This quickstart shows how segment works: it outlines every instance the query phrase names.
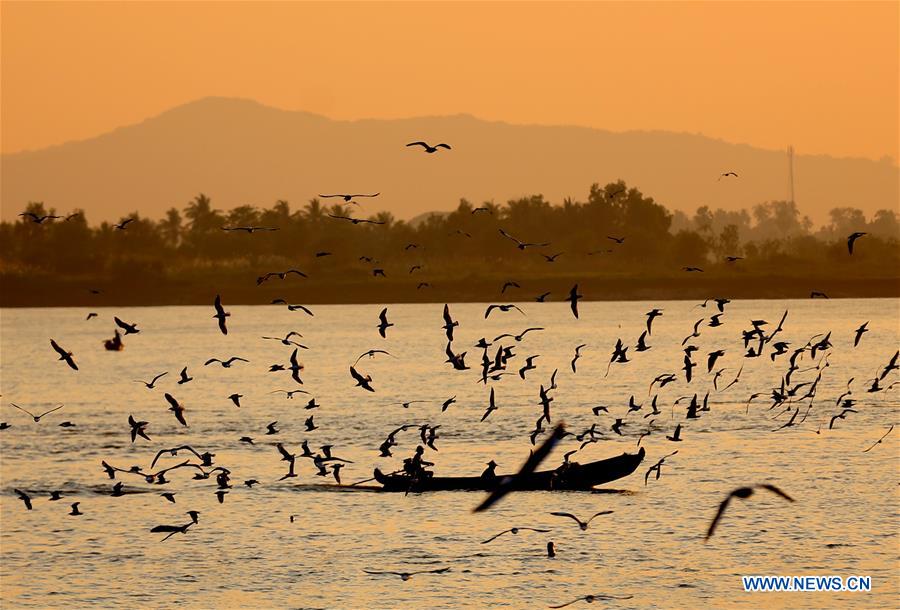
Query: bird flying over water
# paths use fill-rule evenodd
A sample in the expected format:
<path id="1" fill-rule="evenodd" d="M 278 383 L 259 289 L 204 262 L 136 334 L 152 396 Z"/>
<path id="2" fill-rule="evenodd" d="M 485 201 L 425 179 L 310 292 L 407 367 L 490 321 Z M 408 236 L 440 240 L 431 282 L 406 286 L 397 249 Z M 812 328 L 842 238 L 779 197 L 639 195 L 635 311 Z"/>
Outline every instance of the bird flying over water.
<path id="1" fill-rule="evenodd" d="M 149 382 L 141 380 L 133 380 L 134 382 L 141 383 L 145 385 L 147 389 L 154 389 L 156 383 L 159 379 L 168 374 L 168 372 L 164 372 L 157 375 Z"/>
<path id="2" fill-rule="evenodd" d="M 487 544 L 500 537 L 508 533 L 515 535 L 522 531 L 530 531 L 542 533 L 547 533 L 551 531 L 546 529 L 540 529 L 528 527 L 514 527 L 503 531 L 481 542 L 481 544 Z"/>
<path id="3" fill-rule="evenodd" d="M 397 358 L 388 352 L 389 351 L 378 349 L 371 349 L 361 353 L 358 357 L 354 362 L 354 367 L 359 361 L 359 360 L 366 356 L 373 359 L 375 355 L 380 354 L 384 354 L 394 358 Z"/>
<path id="4" fill-rule="evenodd" d="M 140 332 L 136 324 L 130 324 L 125 322 L 119 318 L 114 316 L 114 320 L 117 326 L 123 329 L 126 335 L 132 334 L 136 334 Z"/>
<path id="5" fill-rule="evenodd" d="M 187 424 L 183 414 L 185 410 L 183 406 L 169 393 L 165 393 L 164 396 L 166 400 L 170 405 L 170 408 L 167 410 L 173 411 L 177 420 L 186 428 Z"/>
<path id="6" fill-rule="evenodd" d="M 672 435 L 670 436 L 666 436 L 667 440 L 674 442 L 678 442 L 682 441 L 681 436 L 682 424 L 678 423 Z"/>
<path id="7" fill-rule="evenodd" d="M 451 571 L 449 567 L 442 568 L 429 570 L 423 570 L 408 572 L 384 571 L 373 571 L 364 569 L 363 572 L 372 575 L 389 575 L 398 576 L 403 581 L 408 581 L 413 576 L 419 574 L 439 574 Z"/>
<path id="8" fill-rule="evenodd" d="M 386 329 L 395 325 L 387 321 L 387 308 L 384 308 L 379 315 L 379 323 L 378 327 L 379 333 L 382 338 L 386 338 Z"/>
<path id="9" fill-rule="evenodd" d="M 620 596 L 603 594 L 590 594 L 585 596 L 584 596 L 563 604 L 554 606 L 547 606 L 551 609 L 556 609 L 563 608 L 581 601 L 585 601 L 587 603 L 592 603 L 596 601 L 626 600 L 634 597 L 631 595 Z"/>
<path id="10" fill-rule="evenodd" d="M 556 516 L 566 517 L 574 520 L 582 531 L 586 531 L 590 523 L 598 516 L 609 514 L 611 514 L 615 511 L 609 510 L 600 511 L 591 516 L 587 521 L 583 521 L 573 514 L 564 512 L 552 512 L 549 514 Z"/>
<path id="11" fill-rule="evenodd" d="M 27 510 L 33 510 L 32 502 L 31 498 L 28 494 L 17 489 L 12 490 L 17 494 L 18 498 L 23 502 Z"/>
<path id="12" fill-rule="evenodd" d="M 493 411 L 498 410 L 495 401 L 495 391 L 493 387 L 491 387 L 489 398 L 489 405 L 482 417 L 480 421 L 483 422 L 488 418 Z"/>
<path id="13" fill-rule="evenodd" d="M 219 328 L 223 335 L 227 335 L 226 318 L 230 316 L 231 314 L 225 311 L 221 303 L 220 295 L 216 295 L 214 306 L 216 313 L 213 317 L 217 319 Z"/>
<path id="14" fill-rule="evenodd" d="M 853 347 L 857 347 L 861 339 L 863 334 L 868 331 L 867 327 L 868 321 L 864 323 L 854 331 L 855 333 Z"/>
<path id="15" fill-rule="evenodd" d="M 217 358 L 211 358 L 207 360 L 204 364 L 206 366 L 215 362 L 220 364 L 224 368 L 230 368 L 234 362 L 238 361 L 246 363 L 250 361 L 240 357 L 233 356 L 225 360 L 221 360 Z"/>
<path id="16" fill-rule="evenodd" d="M 894 428 L 894 425 L 891 425 L 887 432 L 874 443 L 869 447 L 862 452 L 867 453 L 883 442 L 884 439 L 891 433 Z"/>
<path id="17" fill-rule="evenodd" d="M 732 498 L 737 498 L 746 499 L 752 496 L 755 489 L 765 489 L 781 497 L 789 502 L 793 503 L 795 500 L 783 491 L 771 484 L 759 484 L 751 487 L 743 487 L 733 490 L 722 502 L 719 507 L 715 516 L 711 522 L 705 537 L 707 541 L 714 533 L 716 528 Z"/>
<path id="18" fill-rule="evenodd" d="M 578 284 L 575 284 L 570 291 L 568 296 L 566 300 L 570 303 L 570 306 L 573 314 L 576 319 L 579 317 L 578 310 L 578 301 L 584 296 L 578 293 Z"/>
<path id="19" fill-rule="evenodd" d="M 673 452 L 664 456 L 655 464 L 648 469 L 645 474 L 645 487 L 647 484 L 649 479 L 650 473 L 656 471 L 655 480 L 659 480 L 661 475 L 661 468 L 667 458 L 671 457 L 677 454 L 678 452 L 677 450 Z"/>
<path id="20" fill-rule="evenodd" d="M 304 336 L 298 332 L 294 331 L 290 331 L 285 337 L 279 337 L 263 336 L 260 338 L 267 340 L 275 340 L 280 342 L 284 345 L 289 346 L 294 346 L 305 349 L 309 348 L 295 341 L 292 341 L 291 338 L 295 336 L 302 338 Z"/>
<path id="21" fill-rule="evenodd" d="M 521 332 L 520 334 L 516 335 L 508 333 L 504 333 L 494 338 L 493 342 L 499 341 L 501 338 L 509 337 L 513 338 L 516 342 L 520 342 L 524 337 L 527 333 L 541 331 L 546 330 L 542 327 L 530 327 Z"/>
<path id="22" fill-rule="evenodd" d="M 352 377 L 356 382 L 356 386 L 361 387 L 367 391 L 374 392 L 374 388 L 369 384 L 372 380 L 371 376 L 367 374 L 364 378 L 352 365 L 350 368 L 350 373 Z"/>
<path id="23" fill-rule="evenodd" d="M 655 308 L 646 314 L 647 318 L 646 326 L 648 335 L 652 335 L 651 327 L 654 319 L 663 315 L 663 310 Z"/>
<path id="24" fill-rule="evenodd" d="M 580 359 L 581 355 L 581 349 L 587 346 L 587 344 L 581 344 L 576 346 L 574 356 L 570 363 L 570 366 L 574 374 L 577 372 L 576 366 L 576 362 Z"/>
<path id="25" fill-rule="evenodd" d="M 503 312 L 507 312 L 514 309 L 523 315 L 525 314 L 519 307 L 514 304 L 506 304 L 504 305 L 492 304 L 487 307 L 483 318 L 487 319 L 493 310 L 497 309 Z"/>
<path id="26" fill-rule="evenodd" d="M 130 432 L 132 443 L 134 443 L 137 436 L 140 436 L 146 440 L 151 441 L 150 437 L 146 433 L 146 426 L 150 423 L 146 421 L 136 421 L 131 414 L 128 416 L 128 422 L 131 428 Z"/>
<path id="27" fill-rule="evenodd" d="M 52 339 L 50 339 L 51 346 L 57 353 L 60 356 L 58 360 L 61 360 L 66 362 L 70 368 L 77 371 L 78 367 L 74 360 L 73 353 L 64 349 Z"/>
<path id="28" fill-rule="evenodd" d="M 63 408 L 64 405 L 60 405 L 54 408 L 40 414 L 36 415 L 14 403 L 10 403 L 10 405 L 27 414 L 32 417 L 34 422 L 37 423 L 39 422 L 41 418 L 51 413 Z"/>
<path id="29" fill-rule="evenodd" d="M 443 315 L 444 325 L 442 328 L 445 330 L 448 341 L 453 341 L 453 331 L 455 327 L 459 325 L 459 321 L 454 321 L 451 316 L 449 310 L 449 305 L 445 303 L 443 310 Z"/>

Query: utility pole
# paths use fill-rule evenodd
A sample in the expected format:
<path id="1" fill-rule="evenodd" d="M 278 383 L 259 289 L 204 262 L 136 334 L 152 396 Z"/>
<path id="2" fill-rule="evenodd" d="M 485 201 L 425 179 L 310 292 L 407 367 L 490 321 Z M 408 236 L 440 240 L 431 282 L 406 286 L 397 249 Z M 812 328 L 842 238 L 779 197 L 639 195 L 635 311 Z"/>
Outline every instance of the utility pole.
<path id="1" fill-rule="evenodd" d="M 790 201 L 792 205 L 795 203 L 794 178 L 793 164 L 794 158 L 794 150 L 791 144 L 788 148 L 789 174 L 789 179 Z"/>

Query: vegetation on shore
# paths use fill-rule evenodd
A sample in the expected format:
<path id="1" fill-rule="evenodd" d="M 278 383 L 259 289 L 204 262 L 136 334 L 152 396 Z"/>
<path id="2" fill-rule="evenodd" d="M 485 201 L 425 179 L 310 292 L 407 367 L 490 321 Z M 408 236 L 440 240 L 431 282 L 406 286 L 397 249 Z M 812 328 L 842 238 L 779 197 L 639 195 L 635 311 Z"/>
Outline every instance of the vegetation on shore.
<path id="1" fill-rule="evenodd" d="M 298 211 L 282 200 L 265 210 L 246 205 L 224 212 L 214 209 L 208 197 L 198 194 L 181 212 L 173 207 L 161 221 L 133 215 L 123 230 L 107 223 L 91 227 L 84 213 L 74 209 L 70 218 L 39 202 L 29 202 L 23 213 L 62 216 L 39 223 L 29 215 L 0 225 L 0 304 L 5 306 L 93 304 L 90 289 L 104 290 L 111 304 L 206 304 L 215 292 L 229 294 L 232 303 L 267 303 L 277 297 L 293 302 L 364 302 L 529 300 L 550 290 L 549 300 L 561 299 L 572 283 L 581 282 L 587 299 L 628 299 L 703 298 L 714 295 L 741 298 L 808 297 L 813 290 L 835 297 L 900 295 L 900 224 L 895 210 L 880 210 L 868 221 L 858 209 L 832 209 L 830 225 L 815 229 L 791 201 L 763 202 L 750 211 L 728 212 L 700 207 L 693 216 L 671 211 L 622 181 L 602 187 L 593 184 L 585 202 L 567 200 L 555 206 L 538 195 L 497 205 L 490 201 L 476 207 L 463 199 L 454 212 L 430 214 L 410 222 L 398 221 L 388 212 L 370 213 L 380 199 L 360 199 L 358 204 L 325 205 L 315 198 Z M 256 283 L 259 276 L 292 268 L 301 270 L 308 278 L 292 275 Z M 846 239 L 853 232 L 866 232 L 849 254 Z M 499 229 L 522 241 L 550 245 L 520 248 Z M 226 227 L 269 227 L 275 231 L 224 231 Z M 501 294 L 501 286 L 508 281 L 518 283 Z M 358 224 L 337 217 L 373 220 Z"/>

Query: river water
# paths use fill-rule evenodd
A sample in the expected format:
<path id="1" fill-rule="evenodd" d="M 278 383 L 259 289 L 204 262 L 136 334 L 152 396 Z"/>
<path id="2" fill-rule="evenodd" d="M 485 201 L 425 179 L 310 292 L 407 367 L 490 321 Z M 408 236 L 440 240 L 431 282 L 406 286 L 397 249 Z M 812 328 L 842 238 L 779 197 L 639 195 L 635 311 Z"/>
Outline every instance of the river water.
<path id="1" fill-rule="evenodd" d="M 7 309 L 0 311 L 0 420 L 12 425 L 0 433 L 0 576 L 4 608 L 108 607 L 189 608 L 543 608 L 595 593 L 629 597 L 610 607 L 659 608 L 737 607 L 896 608 L 898 597 L 900 429 L 864 453 L 892 424 L 900 424 L 900 385 L 876 393 L 866 391 L 900 345 L 900 301 L 890 300 L 741 301 L 727 304 L 719 328 L 706 325 L 715 306 L 686 302 L 582 302 L 578 321 L 564 303 L 521 303 L 523 313 L 495 311 L 485 320 L 485 304 L 450 305 L 458 325 L 452 349 L 466 352 L 471 371 L 455 371 L 446 362 L 441 304 L 389 305 L 387 339 L 376 332 L 381 305 L 315 306 L 313 317 L 276 306 L 230 306 L 229 335 L 219 334 L 211 307 L 102 308 L 88 321 L 86 309 Z M 389 494 L 345 486 L 372 476 L 373 466 L 395 471 L 421 441 L 417 427 L 398 433 L 393 458 L 379 458 L 378 446 L 392 429 L 404 424 L 440 426 L 436 450 L 425 453 L 439 475 L 478 475 L 492 458 L 501 473 L 516 471 L 532 447 L 528 436 L 541 412 L 538 393 L 558 368 L 552 415 L 578 434 L 595 422 L 601 439 L 572 457 L 582 463 L 633 451 L 652 419 L 645 462 L 630 476 L 603 486 L 603 492 L 526 492 L 511 494 L 486 513 L 471 513 L 484 494 L 472 492 Z M 790 311 L 779 338 L 798 348 L 819 333 L 832 332 L 828 362 L 804 353 L 791 383 L 811 382 L 822 372 L 815 399 L 801 401 L 797 425 L 775 432 L 789 417 L 768 398 L 788 368 L 788 356 L 745 358 L 741 331 L 760 318 L 773 330 L 785 310 Z M 100 462 L 147 469 L 158 450 L 186 444 L 215 454 L 215 464 L 229 468 L 234 486 L 219 504 L 214 478 L 194 481 L 188 467 L 170 472 L 166 486 L 149 485 L 139 476 L 118 473 L 128 494 L 115 498 Z M 871 593 L 745 593 L 740 575 L 870 575 Z M 490 389 L 479 382 L 481 351 L 475 341 L 531 327 L 546 329 L 499 342 L 516 347 L 507 369 L 515 374 L 531 354 L 538 369 L 492 381 L 498 409 L 482 423 Z M 339 488 L 331 477 L 318 477 L 311 460 L 297 459 L 297 478 L 277 481 L 288 470 L 273 442 L 298 453 L 305 438 L 314 451 L 326 444 L 347 461 Z M 703 538 L 720 501 L 735 487 L 765 482 L 775 484 L 797 500 L 793 505 L 765 491 L 731 503 L 710 541 Z M 259 337 L 291 331 L 301 332 L 302 387 L 268 366 L 287 362 L 292 348 Z M 702 316 L 694 381 L 685 383 L 681 342 Z M 103 350 L 102 341 L 113 335 L 113 315 L 139 326 L 120 353 Z M 386 349 L 393 355 L 361 359 L 357 368 L 373 378 L 374 394 L 353 386 L 347 367 L 368 349 Z M 658 391 L 661 414 L 647 419 L 650 381 L 670 371 L 679 379 Z M 163 542 L 152 526 L 188 522 L 187 510 L 200 510 L 199 524 Z M 855 411 L 828 429 L 838 398 L 851 378 Z M 709 410 L 687 421 L 681 396 L 710 391 Z M 720 389 L 742 369 L 738 384 L 716 392 L 705 354 L 722 349 Z M 635 354 L 634 345 L 653 306 L 665 311 L 654 323 L 648 351 Z M 445 567 L 451 571 L 410 578 L 366 575 L 363 569 L 405 571 Z M 597 518 L 586 532 L 550 511 L 567 511 L 585 517 L 603 509 L 615 512 Z M 128 414 L 146 422 L 151 441 L 129 439 Z M 482 540 L 512 526 L 551 529 L 550 533 L 522 532 L 481 545 Z M 606 367 L 618 337 L 628 345 L 630 362 Z M 164 397 L 168 391 L 184 405 L 188 427 L 179 426 Z M 77 372 L 57 360 L 50 339 L 76 354 Z M 676 448 L 657 479 L 644 484 L 645 469 Z M 544 466 L 552 467 L 580 443 L 568 436 Z M 245 357 L 230 368 L 202 365 L 208 358 Z M 65 404 L 36 424 L 10 402 L 36 413 Z M 869 331 L 854 349 L 853 330 L 867 320 Z M 32 495 L 34 510 L 27 511 L 12 489 Z M 151 391 L 137 382 L 168 370 Z M 569 363 L 578 344 L 586 344 L 574 374 Z M 192 455 L 183 452 L 159 460 L 170 466 Z M 616 417 L 625 419 L 621 437 L 609 429 Z M 683 442 L 665 439 L 681 422 Z M 309 390 L 290 399 L 271 390 Z M 312 413 L 318 429 L 307 433 L 303 421 Z M 194 381 L 175 384 L 184 365 Z M 550 539 L 558 549 L 555 560 L 545 556 Z M 627 415 L 630 395 L 643 409 Z M 266 424 L 277 420 L 278 435 L 266 435 Z M 63 500 L 49 501 L 49 490 L 62 490 Z M 440 405 L 453 395 L 457 400 L 443 413 Z M 76 500 L 84 516 L 67 514 Z M 608 406 L 610 415 L 590 411 L 596 405 Z M 261 482 L 250 490 L 241 483 L 250 478 Z M 175 491 L 174 505 L 158 494 Z M 311 395 L 321 407 L 304 410 Z M 240 409 L 227 398 L 242 393 Z M 892 371 L 881 385 L 899 379 Z"/>

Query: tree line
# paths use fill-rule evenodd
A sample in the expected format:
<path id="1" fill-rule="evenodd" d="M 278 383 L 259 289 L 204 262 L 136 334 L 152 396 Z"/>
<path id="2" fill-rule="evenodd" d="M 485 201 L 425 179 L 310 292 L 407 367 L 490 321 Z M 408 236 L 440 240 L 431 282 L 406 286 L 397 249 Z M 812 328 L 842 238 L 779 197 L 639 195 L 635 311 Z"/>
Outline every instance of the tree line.
<path id="1" fill-rule="evenodd" d="M 700 207 L 693 216 L 670 210 L 620 180 L 605 186 L 592 185 L 585 201 L 565 200 L 555 205 L 538 195 L 511 200 L 501 206 L 490 201 L 477 206 L 463 199 L 453 212 L 424 214 L 410 221 L 397 220 L 389 211 L 372 211 L 379 199 L 326 205 L 314 198 L 298 209 L 282 199 L 265 209 L 245 204 L 227 211 L 215 209 L 210 198 L 200 193 L 181 210 L 172 207 L 160 221 L 142 217 L 135 211 L 123 230 L 107 222 L 91 227 L 83 210 L 71 210 L 72 216 L 36 222 L 31 215 L 0 223 L 0 262 L 3 274 L 47 274 L 116 275 L 138 273 L 158 276 L 211 269 L 262 272 L 283 267 L 304 268 L 328 257 L 331 272 L 371 272 L 376 266 L 388 273 L 432 277 L 533 271 L 544 275 L 588 273 L 601 276 L 630 274 L 669 275 L 682 273 L 684 267 L 699 267 L 705 272 L 798 273 L 828 265 L 835 274 L 895 275 L 900 263 L 900 224 L 895 210 L 880 210 L 867 220 L 861 210 L 844 207 L 830 211 L 830 224 L 816 229 L 792 202 L 774 201 L 736 212 Z M 42 202 L 29 202 L 22 213 L 38 216 L 63 214 Z M 859 231 L 867 233 L 850 257 L 845 244 L 848 234 Z M 498 229 L 526 242 L 549 242 L 549 246 L 520 249 Z M 222 228 L 253 226 L 277 228 L 270 232 L 227 231 Z M 374 221 L 355 225 L 339 216 Z"/>

